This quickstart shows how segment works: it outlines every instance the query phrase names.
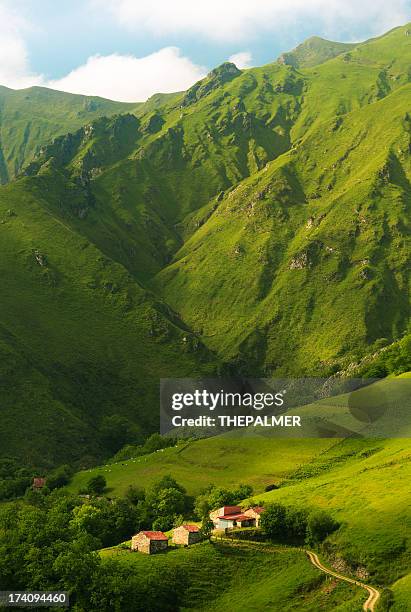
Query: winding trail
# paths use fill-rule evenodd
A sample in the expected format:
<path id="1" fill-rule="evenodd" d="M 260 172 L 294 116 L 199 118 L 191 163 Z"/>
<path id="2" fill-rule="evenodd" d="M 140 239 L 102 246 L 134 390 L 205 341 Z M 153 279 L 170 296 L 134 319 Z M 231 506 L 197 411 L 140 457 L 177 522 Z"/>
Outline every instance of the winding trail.
<path id="1" fill-rule="evenodd" d="M 378 601 L 380 596 L 380 592 L 375 588 L 371 586 L 351 578 L 345 576 L 334 571 L 329 569 L 323 565 L 319 559 L 317 554 L 311 551 L 305 550 L 306 554 L 313 565 L 322 571 L 336 578 L 356 585 L 363 588 L 369 593 L 369 597 L 363 606 L 363 610 L 368 611 L 374 612 Z"/>
<path id="2" fill-rule="evenodd" d="M 338 579 L 355 585 L 362 588 L 367 591 L 369 595 L 367 600 L 363 605 L 363 611 L 376 612 L 376 606 L 381 594 L 376 588 L 354 579 L 338 573 L 322 564 L 317 554 L 304 548 L 297 549 L 292 547 L 282 547 L 277 550 L 299 550 L 305 553 L 312 564 L 321 571 Z M 234 538 L 220 537 L 212 539 L 235 542 L 247 545 L 252 544 L 257 545 L 261 545 L 261 543 L 250 540 L 243 540 Z"/>

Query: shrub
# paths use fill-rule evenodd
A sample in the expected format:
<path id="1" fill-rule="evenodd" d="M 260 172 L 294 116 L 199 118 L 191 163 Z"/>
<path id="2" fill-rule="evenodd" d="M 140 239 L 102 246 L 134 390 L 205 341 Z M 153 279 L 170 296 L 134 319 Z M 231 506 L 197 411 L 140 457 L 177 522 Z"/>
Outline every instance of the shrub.
<path id="1" fill-rule="evenodd" d="M 94 477 L 93 477 L 88 481 L 87 485 L 87 489 L 88 493 L 93 494 L 101 494 L 105 491 L 107 483 L 105 477 L 102 475 L 98 475 Z"/>
<path id="2" fill-rule="evenodd" d="M 284 505 L 278 504 L 273 504 L 269 506 L 261 516 L 261 526 L 269 538 L 274 539 L 286 539 L 286 517 L 287 511 Z"/>
<path id="3" fill-rule="evenodd" d="M 310 544 L 314 544 L 322 542 L 328 536 L 339 528 L 339 523 L 334 520 L 328 513 L 322 510 L 315 510 L 308 516 L 307 525 L 307 542 Z"/>

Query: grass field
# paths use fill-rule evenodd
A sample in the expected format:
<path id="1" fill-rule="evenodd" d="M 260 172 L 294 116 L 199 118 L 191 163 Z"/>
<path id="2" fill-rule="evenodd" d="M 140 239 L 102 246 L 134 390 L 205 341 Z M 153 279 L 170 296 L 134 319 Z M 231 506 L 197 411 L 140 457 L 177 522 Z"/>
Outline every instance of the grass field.
<path id="1" fill-rule="evenodd" d="M 107 495 L 123 495 L 130 485 L 146 487 L 166 474 L 172 474 L 187 490 L 189 494 L 194 495 L 203 487 L 211 483 L 221 486 L 231 486 L 243 482 L 251 484 L 257 493 L 263 491 L 266 485 L 278 482 L 334 444 L 335 440 L 272 440 L 262 436 L 250 437 L 220 436 L 203 440 L 188 442 L 132 460 L 111 464 L 77 473 L 69 486 L 70 490 L 76 492 L 85 485 L 92 476 L 102 472 L 108 483 Z"/>
<path id="2" fill-rule="evenodd" d="M 102 551 L 103 559 L 118 561 L 149 581 L 154 577 L 161 575 L 172 582 L 174 575 L 184 575 L 186 581 L 181 593 L 180 610 L 204 610 L 218 612 L 229 609 L 244 612 L 267 610 L 291 611 L 297 609 L 303 611 L 335 610 L 347 612 L 360 610 L 364 595 L 359 589 L 329 579 L 312 567 L 302 552 L 283 550 L 267 545 L 240 544 L 220 542 L 211 543 L 205 542 L 188 548 L 175 549 L 152 557 L 124 550 L 114 549 Z"/>

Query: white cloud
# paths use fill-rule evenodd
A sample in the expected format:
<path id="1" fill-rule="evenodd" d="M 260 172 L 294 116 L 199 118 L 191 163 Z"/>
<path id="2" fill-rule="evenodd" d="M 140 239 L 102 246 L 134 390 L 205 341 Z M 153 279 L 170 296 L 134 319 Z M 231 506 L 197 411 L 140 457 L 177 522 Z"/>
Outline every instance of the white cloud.
<path id="1" fill-rule="evenodd" d="M 207 69 L 194 63 L 188 58 L 182 55 L 177 47 L 166 47 L 152 54 L 139 58 L 132 55 L 113 54 L 104 56 L 100 55 L 89 57 L 87 61 L 60 79 L 49 80 L 44 75 L 33 73 L 30 68 L 29 57 L 25 42 L 25 34 L 32 28 L 7 0 L 0 0 L 0 85 L 18 89 L 39 85 L 68 92 L 89 95 L 97 95 L 115 100 L 132 102 L 143 101 L 153 94 L 159 92 L 167 93 L 186 89 L 205 76 Z"/>
<path id="2" fill-rule="evenodd" d="M 314 19 L 319 31 L 324 34 L 360 26 L 373 34 L 380 33 L 393 26 L 406 22 L 411 13 L 408 0 L 336 0 L 223 0 L 209 0 L 205 2 L 196 2 L 192 0 L 89 0 L 92 6 L 101 10 L 108 10 L 121 25 L 127 28 L 152 33 L 156 35 L 177 34 L 199 35 L 219 41 L 234 41 L 244 39 L 264 30 L 274 32 L 308 19 Z"/>
<path id="3" fill-rule="evenodd" d="M 29 26 L 19 14 L 13 9 L 9 3 L 4 2 L 0 2 L 0 84 L 15 88 L 22 88 L 37 84 L 41 81 L 41 76 L 32 74 L 29 67 L 28 55 L 24 39 L 24 33 L 28 30 Z"/>
<path id="4" fill-rule="evenodd" d="M 233 63 L 240 69 L 250 68 L 252 66 L 251 61 L 252 63 L 252 54 L 247 51 L 241 51 L 230 56 L 228 61 Z"/>
<path id="5" fill-rule="evenodd" d="M 159 92 L 165 93 L 185 90 L 196 81 L 204 77 L 206 73 L 206 69 L 193 63 L 189 58 L 182 56 L 179 49 L 175 47 L 166 47 L 150 55 L 140 58 L 129 55 L 114 54 L 106 56 L 97 55 L 89 58 L 85 64 L 77 68 L 61 79 L 44 83 L 49 87 L 64 91 L 89 95 L 96 95 L 121 101 L 143 101 L 153 94 Z"/>

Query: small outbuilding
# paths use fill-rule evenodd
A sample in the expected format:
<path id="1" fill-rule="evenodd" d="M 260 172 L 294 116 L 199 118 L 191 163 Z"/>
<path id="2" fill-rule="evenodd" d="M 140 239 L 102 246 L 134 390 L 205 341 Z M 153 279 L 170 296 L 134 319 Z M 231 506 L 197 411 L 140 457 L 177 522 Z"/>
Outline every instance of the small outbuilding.
<path id="1" fill-rule="evenodd" d="M 260 525 L 261 514 L 263 513 L 265 509 L 263 507 L 259 506 L 255 506 L 245 510 L 244 514 L 250 517 L 255 519 L 255 523 L 256 527 L 259 527 Z"/>
<path id="2" fill-rule="evenodd" d="M 195 525 L 182 525 L 173 530 L 173 542 L 176 544 L 185 545 L 189 545 L 197 543 L 201 540 L 201 535 L 200 528 Z"/>
<path id="3" fill-rule="evenodd" d="M 168 538 L 162 531 L 142 531 L 132 537 L 131 546 L 131 551 L 138 551 L 147 554 L 154 554 L 166 550 L 168 547 Z"/>
<path id="4" fill-rule="evenodd" d="M 39 490 L 45 487 L 46 485 L 46 479 L 41 477 L 34 477 L 33 479 L 32 488 L 36 490 Z"/>

